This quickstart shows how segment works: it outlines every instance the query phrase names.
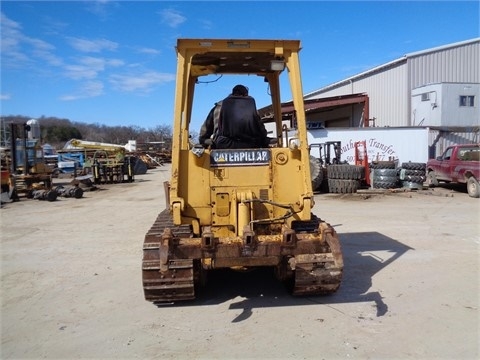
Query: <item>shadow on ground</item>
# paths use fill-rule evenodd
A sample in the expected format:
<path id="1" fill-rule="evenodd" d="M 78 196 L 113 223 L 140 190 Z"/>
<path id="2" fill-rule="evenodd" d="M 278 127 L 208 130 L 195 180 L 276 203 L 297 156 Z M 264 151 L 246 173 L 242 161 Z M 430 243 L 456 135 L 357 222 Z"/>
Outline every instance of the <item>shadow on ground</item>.
<path id="1" fill-rule="evenodd" d="M 251 315 L 252 309 L 256 308 L 323 304 L 328 305 L 341 303 L 372 302 L 377 310 L 377 316 L 384 316 L 388 311 L 388 304 L 384 303 L 380 292 L 371 290 L 373 276 L 381 271 L 408 251 L 412 249 L 398 241 L 377 232 L 366 232 L 362 233 L 350 233 L 338 234 L 341 241 L 344 258 L 344 269 L 343 280 L 340 288 L 335 294 L 324 296 L 295 297 L 289 294 L 287 288 L 283 283 L 276 279 L 272 268 L 260 268 L 246 272 L 240 272 L 227 269 L 212 270 L 208 274 L 208 280 L 205 286 L 197 291 L 195 300 L 184 303 L 179 303 L 174 306 L 205 306 L 214 305 L 237 299 L 230 305 L 230 309 L 243 309 L 242 314 L 237 317 L 234 322 L 245 320 Z"/>
<path id="2" fill-rule="evenodd" d="M 467 194 L 467 188 L 466 184 L 456 183 L 441 183 L 436 187 L 435 187 L 431 189 L 439 188 L 447 190 L 454 192 L 462 193 Z"/>

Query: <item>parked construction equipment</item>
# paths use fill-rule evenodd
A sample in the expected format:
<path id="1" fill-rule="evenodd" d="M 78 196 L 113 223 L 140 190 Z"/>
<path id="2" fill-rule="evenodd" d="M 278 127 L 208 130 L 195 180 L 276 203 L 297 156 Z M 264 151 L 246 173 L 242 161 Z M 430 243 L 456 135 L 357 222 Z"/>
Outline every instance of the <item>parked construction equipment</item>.
<path id="1" fill-rule="evenodd" d="M 45 164 L 44 154 L 39 139 L 28 139 L 27 133 L 30 129 L 30 125 L 26 124 L 16 124 L 12 123 L 10 126 L 11 137 L 10 146 L 10 155 L 8 160 L 10 169 L 9 178 L 9 198 L 14 201 L 18 200 L 21 195 L 29 197 L 32 191 L 41 189 L 50 190 L 52 185 L 52 169 Z"/>
<path id="2" fill-rule="evenodd" d="M 328 176 L 327 167 L 336 164 L 340 164 L 341 160 L 341 142 L 337 141 L 328 141 L 330 142 L 318 143 L 313 143 L 309 144 L 310 148 L 310 163 L 312 183 L 312 191 L 321 189 L 324 193 L 329 191 L 328 184 Z"/>
<path id="3" fill-rule="evenodd" d="M 326 193 L 355 193 L 360 188 L 366 186 L 366 173 L 369 165 L 359 161 L 353 165 L 341 160 L 342 148 L 341 141 L 328 141 L 323 143 L 310 143 L 311 153 L 312 183 L 313 190 L 319 190 Z M 365 154 L 364 159 L 368 159 Z"/>
<path id="4" fill-rule="evenodd" d="M 68 155 L 71 158 L 77 158 L 79 162 L 78 166 L 81 167 L 82 175 L 89 174 L 93 174 L 94 184 L 104 184 L 121 183 L 125 181 L 130 182 L 134 181 L 134 172 L 133 168 L 134 164 L 132 157 L 126 154 L 125 146 L 100 142 L 95 142 L 76 139 L 70 139 L 69 144 L 72 148 L 68 149 Z M 83 150 L 83 156 L 75 156 L 73 150 L 74 148 Z"/>
<path id="5" fill-rule="evenodd" d="M 146 300 L 154 302 L 171 302 L 195 298 L 195 288 L 203 284 L 209 271 L 224 268 L 246 270 L 258 267 L 271 267 L 280 280 L 285 281 L 293 295 L 314 295 L 334 293 L 339 287 L 342 279 L 343 261 L 339 238 L 332 226 L 312 213 L 314 204 L 310 168 L 310 149 L 308 143 L 299 60 L 300 40 L 284 40 L 179 39 L 177 43 L 177 75 L 174 112 L 171 179 L 166 186 L 167 208 L 161 212 L 145 236 L 142 266 L 144 295 Z M 272 102 L 272 119 L 275 123 L 275 137 L 268 148 L 233 149 L 204 148 L 191 142 L 190 128 L 195 88 L 201 84 L 202 76 L 214 75 L 223 80 L 232 75 L 258 76 L 259 83 L 266 86 Z M 293 98 L 297 127 L 292 135 L 282 136 L 281 85 L 288 85 Z M 280 81 L 282 74 L 289 76 Z"/>

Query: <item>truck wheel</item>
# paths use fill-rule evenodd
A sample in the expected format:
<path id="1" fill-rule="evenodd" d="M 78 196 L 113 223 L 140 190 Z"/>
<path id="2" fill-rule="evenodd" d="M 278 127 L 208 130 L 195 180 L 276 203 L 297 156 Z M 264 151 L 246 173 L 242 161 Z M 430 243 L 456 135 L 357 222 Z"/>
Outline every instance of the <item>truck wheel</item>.
<path id="1" fill-rule="evenodd" d="M 426 178 L 426 182 L 428 187 L 435 187 L 439 185 L 437 178 L 436 180 L 435 172 L 433 171 L 429 171 L 427 174 Z"/>
<path id="2" fill-rule="evenodd" d="M 468 179 L 467 184 L 467 191 L 469 196 L 475 198 L 479 198 L 480 196 L 480 186 L 477 180 L 472 176 Z"/>

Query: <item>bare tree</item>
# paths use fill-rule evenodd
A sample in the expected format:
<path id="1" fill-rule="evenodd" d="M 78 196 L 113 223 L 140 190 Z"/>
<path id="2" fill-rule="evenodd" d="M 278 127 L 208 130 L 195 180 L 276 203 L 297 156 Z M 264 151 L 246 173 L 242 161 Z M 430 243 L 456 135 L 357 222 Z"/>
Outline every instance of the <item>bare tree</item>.
<path id="1" fill-rule="evenodd" d="M 135 140 L 139 143 L 144 143 L 153 142 L 162 143 L 162 148 L 167 149 L 171 149 L 172 130 L 170 125 L 161 125 L 148 129 L 143 128 L 139 126 L 108 126 L 97 123 L 93 123 L 73 122 L 68 119 L 42 116 L 38 119 L 41 130 L 42 142 L 48 141 L 50 144 L 58 149 L 62 148 L 69 139 L 76 138 L 90 141 L 103 142 L 124 145 L 130 140 Z M 1 117 L 1 129 L 6 128 L 9 123 L 26 123 L 32 117 L 18 115 L 12 116 Z"/>

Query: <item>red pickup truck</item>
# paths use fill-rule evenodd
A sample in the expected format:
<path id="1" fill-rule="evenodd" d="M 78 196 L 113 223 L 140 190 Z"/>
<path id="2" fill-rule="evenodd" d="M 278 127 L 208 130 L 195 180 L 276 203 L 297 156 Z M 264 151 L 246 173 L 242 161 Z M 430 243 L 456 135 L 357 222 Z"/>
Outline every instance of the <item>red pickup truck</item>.
<path id="1" fill-rule="evenodd" d="M 480 144 L 470 144 L 466 145 L 456 145 L 448 147 L 443 154 L 435 159 L 428 160 L 426 167 L 426 183 L 431 187 L 437 186 L 441 182 L 461 183 L 466 184 L 469 196 L 476 198 L 480 198 L 480 188 L 479 184 L 480 176 Z"/>

